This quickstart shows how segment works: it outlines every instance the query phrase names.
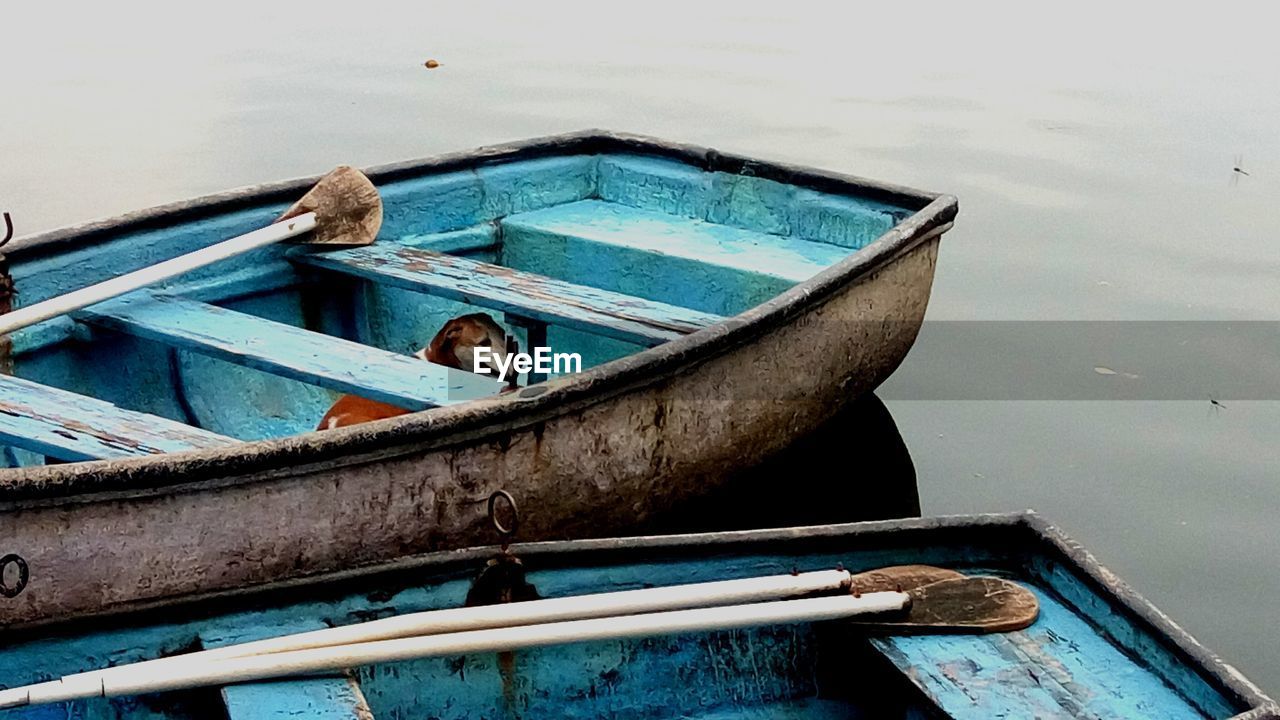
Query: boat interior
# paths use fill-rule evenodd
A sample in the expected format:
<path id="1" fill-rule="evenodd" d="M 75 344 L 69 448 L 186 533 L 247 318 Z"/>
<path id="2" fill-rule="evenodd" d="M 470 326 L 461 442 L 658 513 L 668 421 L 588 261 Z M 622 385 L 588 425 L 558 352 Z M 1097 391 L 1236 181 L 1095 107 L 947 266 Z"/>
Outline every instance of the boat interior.
<path id="1" fill-rule="evenodd" d="M 533 544 L 511 548 L 527 570 L 524 580 L 543 598 L 829 569 L 841 566 L 855 572 L 901 564 L 920 563 L 1009 578 L 1033 590 L 1040 603 L 1039 617 L 1029 628 L 1011 633 L 869 636 L 841 620 L 550 646 L 507 653 L 481 653 L 370 665 L 353 672 L 20 708 L 7 717 L 148 718 L 434 718 L 442 720 L 501 718 L 839 718 L 1228 718 L 1247 711 L 1255 701 L 1185 637 L 1098 567 L 1093 570 L 1027 525 L 1001 517 L 997 522 L 931 524 L 929 520 L 866 524 L 870 531 L 851 532 L 844 526 L 766 533 Z M 406 559 L 390 566 L 234 594 L 175 602 L 138 612 L 46 625 L 29 637 L 9 633 L 0 661 L 0 682 L 10 687 L 83 671 L 198 649 L 415 612 L 463 606 L 476 576 L 496 547 Z"/>
<path id="2" fill-rule="evenodd" d="M 747 174 L 708 171 L 672 158 L 608 152 L 495 161 L 442 171 L 427 167 L 374 175 L 384 204 L 384 220 L 376 244 L 321 252 L 287 244 L 269 247 L 14 333 L 0 360 L 0 467 L 132 457 L 209 448 L 312 431 L 338 395 L 351 394 L 416 411 L 496 396 L 504 387 L 496 380 L 412 358 L 450 318 L 481 310 L 503 325 L 524 350 L 537 346 L 580 357 L 583 370 L 682 337 L 768 300 L 865 247 L 924 205 L 826 193 Z M 107 223 L 63 241 L 13 254 L 12 276 L 25 306 L 270 224 L 292 202 L 264 192 L 261 199 L 177 210 L 136 221 Z M 520 384 L 543 382 L 550 374 L 528 373 Z"/>

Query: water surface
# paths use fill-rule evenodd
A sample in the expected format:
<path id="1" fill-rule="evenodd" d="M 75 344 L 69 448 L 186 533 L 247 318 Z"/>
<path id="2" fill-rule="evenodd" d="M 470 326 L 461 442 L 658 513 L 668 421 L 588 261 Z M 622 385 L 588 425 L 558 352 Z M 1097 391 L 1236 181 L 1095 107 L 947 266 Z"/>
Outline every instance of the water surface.
<path id="1" fill-rule="evenodd" d="M 0 48 L 0 202 L 24 234 L 236 186 L 323 172 L 339 162 L 368 165 L 588 127 L 634 131 L 956 194 L 962 214 L 943 242 L 929 320 L 956 321 L 1050 321 L 1280 321 L 1280 147 L 1274 130 L 1280 107 L 1270 20 L 1249 4 L 1215 3 L 1211 12 L 1163 5 L 1158 12 L 1088 2 L 1068 5 L 924 3 L 819 5 L 796 2 L 721 6 L 660 2 L 633 5 L 360 3 L 79 4 L 48 2 L 6 6 Z M 1205 642 L 1274 694 L 1280 693 L 1276 597 L 1280 597 L 1280 484 L 1277 479 L 1280 402 L 1266 391 L 1211 405 L 1212 388 L 1188 387 L 1183 397 L 1118 401 L 1076 398 L 1080 383 L 1111 381 L 1106 353 L 1058 371 L 1063 388 L 1012 399 L 947 399 L 948 360 L 1001 352 L 948 324 L 947 342 L 923 342 L 882 393 L 912 454 L 926 514 L 1036 508 L 1068 531 Z M 1275 354 L 1239 351 L 1229 359 L 1243 376 L 1275 372 Z M 1251 176 L 1233 176 L 1237 155 Z"/>

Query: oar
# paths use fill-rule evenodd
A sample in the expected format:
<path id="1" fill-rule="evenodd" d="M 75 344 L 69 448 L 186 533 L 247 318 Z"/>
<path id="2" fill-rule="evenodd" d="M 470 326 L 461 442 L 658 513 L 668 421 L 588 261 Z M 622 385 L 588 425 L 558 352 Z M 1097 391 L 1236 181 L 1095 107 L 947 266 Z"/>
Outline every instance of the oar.
<path id="1" fill-rule="evenodd" d="M 909 591 L 916 588 L 945 580 L 958 579 L 967 577 L 958 571 L 927 565 L 890 566 L 853 575 L 850 580 L 850 588 L 852 592 L 861 593 L 896 590 L 897 591 Z"/>
<path id="2" fill-rule="evenodd" d="M 179 663 L 142 672 L 103 674 L 0 691 L 0 708 L 92 697 L 110 697 L 209 686 L 339 670 L 351 667 L 432 657 L 517 650 L 543 646 L 796 623 L 834 620 L 869 614 L 902 611 L 911 600 L 906 593 L 881 592 L 858 595 L 844 594 L 834 596 L 695 609 L 420 636 L 219 660 L 208 663 Z"/>
<path id="3" fill-rule="evenodd" d="M 215 660 L 399 638 L 564 621 L 779 600 L 848 591 L 852 582 L 861 577 L 844 570 L 822 570 L 803 573 L 688 584 L 537 600 L 505 604 L 452 608 L 412 613 L 342 626 L 286 635 L 65 676 L 62 681 L 79 682 L 89 677 L 150 670 L 178 663 L 205 663 Z"/>
<path id="4" fill-rule="evenodd" d="M 273 224 L 240 236 L 16 310 L 0 316 L 0 336 L 183 274 L 192 270 L 309 232 L 305 244 L 354 246 L 372 244 L 382 222 L 382 204 L 375 187 L 363 173 L 348 166 L 340 166 L 326 175 Z"/>
<path id="5" fill-rule="evenodd" d="M 970 577 L 953 570 L 923 565 L 904 565 L 866 572 L 853 576 L 851 586 L 852 592 L 871 592 L 889 590 L 907 591 L 914 600 L 905 618 L 868 622 L 857 621 L 850 624 L 861 632 L 897 635 L 957 633 L 975 634 L 1014 631 L 1030 626 L 1038 617 L 1038 601 L 1035 595 L 1019 585 L 990 577 Z"/>
<path id="6" fill-rule="evenodd" d="M 905 617 L 851 622 L 859 632 L 889 635 L 940 634 L 978 634 L 1017 631 L 1030 626 L 1038 617 L 1038 599 L 1030 590 L 1010 581 L 993 577 L 961 577 L 918 586 L 907 591 L 912 601 Z"/>
<path id="7" fill-rule="evenodd" d="M 698 583 L 522 602 L 518 603 L 424 611 L 343 626 L 281 636 L 70 675 L 57 682 L 82 682 L 93 676 L 137 672 L 181 662 L 199 663 L 222 659 L 407 637 L 582 619 L 777 600 L 844 591 L 863 593 L 882 591 L 906 591 L 935 581 L 965 577 L 956 571 L 924 565 L 889 566 L 853 575 L 843 570 L 815 571 L 784 575 Z"/>
<path id="8" fill-rule="evenodd" d="M 229 656 L 226 652 L 268 651 L 282 640 L 298 644 L 333 639 L 326 630 L 68 676 L 54 681 L 0 691 L 0 708 L 86 697 L 127 694 L 254 680 L 414 658 L 486 651 L 505 651 L 534 646 L 701 630 L 727 629 L 785 622 L 807 622 L 832 618 L 824 613 L 846 608 L 845 618 L 875 612 L 907 611 L 900 617 L 850 622 L 856 630 L 910 633 L 935 632 L 989 632 L 1022 629 L 1035 621 L 1038 608 L 1034 593 L 1014 583 L 997 578 L 964 576 L 952 571 L 908 565 L 855 576 L 854 587 L 893 585 L 936 577 L 947 579 L 898 592 L 873 591 L 832 597 L 779 601 L 506 627 L 336 645 L 315 645 L 311 649 Z M 458 610 L 516 609 L 550 602 L 577 601 L 580 597 Z M 679 587 L 615 593 L 611 595 L 668 592 Z M 897 597 L 893 607 L 878 609 L 882 598 Z M 416 614 L 420 616 L 456 612 L 448 610 Z M 701 586 L 722 585 L 747 581 L 724 581 Z M 696 627 L 679 624 L 697 618 Z M 753 580 L 775 582 L 782 578 L 760 578 Z M 332 629 L 346 632 L 361 626 Z M 390 618 L 365 625 L 402 619 Z M 380 631 L 387 632 L 391 626 L 383 624 Z M 584 598 L 606 598 L 606 594 Z"/>
<path id="9" fill-rule="evenodd" d="M 965 577 L 956 571 L 921 565 L 890 566 L 853 575 L 844 570 L 813 571 L 793 574 L 687 584 L 503 604 L 416 612 L 360 623 L 271 638 L 75 674 L 63 680 L 157 667 L 178 662 L 198 662 L 390 639 L 553 622 L 777 600 L 844 591 L 863 593 L 882 591 L 906 591 L 935 581 Z"/>

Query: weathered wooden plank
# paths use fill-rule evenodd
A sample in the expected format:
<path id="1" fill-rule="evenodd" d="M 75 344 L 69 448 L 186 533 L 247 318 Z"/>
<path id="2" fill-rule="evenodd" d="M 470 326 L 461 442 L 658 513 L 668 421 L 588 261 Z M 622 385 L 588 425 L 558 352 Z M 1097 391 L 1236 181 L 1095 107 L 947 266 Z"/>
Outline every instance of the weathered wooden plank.
<path id="1" fill-rule="evenodd" d="M 772 233 L 854 249 L 863 248 L 911 213 L 906 209 L 866 198 L 824 193 L 757 177 L 721 172 L 706 172 L 679 161 L 638 155 L 618 154 L 599 157 L 597 196 L 603 200 L 636 208 L 728 225 L 759 232 Z"/>
<path id="2" fill-rule="evenodd" d="M 152 292 L 139 292 L 79 311 L 76 317 L 104 327 L 316 385 L 415 410 L 447 405 L 498 394 L 504 386 L 492 379 L 333 337 L 199 302 Z"/>
<path id="3" fill-rule="evenodd" d="M 595 155 L 572 155 L 507 162 L 442 173 L 434 173 L 384 184 L 379 188 L 384 204 L 384 219 L 380 239 L 395 241 L 407 236 L 458 230 L 489 222 L 512 213 L 541 208 L 592 196 L 595 189 Z"/>
<path id="4" fill-rule="evenodd" d="M 1179 719 L 1204 718 L 1194 705 L 1154 674 L 1150 667 L 1136 662 L 1098 633 L 1092 626 L 1053 596 L 1040 592 L 1040 618 L 1029 629 L 1012 633 L 983 635 L 945 635 L 875 638 L 871 642 L 952 718 L 965 719 L 1055 717 L 1092 718 L 1141 717 Z"/>
<path id="5" fill-rule="evenodd" d="M 228 720 L 293 720 L 300 718 L 319 720 L 372 720 L 373 716 L 355 679 L 340 676 L 310 678 L 282 681 L 268 681 L 223 687 L 221 692 Z"/>
<path id="6" fill-rule="evenodd" d="M 1239 712 L 1239 707 L 1224 697 L 1219 686 L 1199 671 L 1196 664 L 1187 662 L 1163 633 L 1153 633 L 1141 626 L 1138 618 L 1126 612 L 1118 612 L 1113 600 L 1098 594 L 1094 588 L 1084 580 L 1080 569 L 1071 559 L 1054 554 L 1036 554 L 1027 560 L 1027 571 L 1034 582 L 1052 592 L 1129 656 L 1142 659 L 1142 664 L 1192 702 L 1207 717 L 1229 717 Z"/>
<path id="7" fill-rule="evenodd" d="M 300 718 L 320 720 L 372 720 L 373 716 L 357 681 L 344 674 L 336 673 L 332 675 L 228 685 L 220 689 L 228 720 L 282 720 Z M 246 642 L 284 634 L 320 629 L 328 626 L 318 622 L 305 621 L 291 624 L 287 627 L 264 627 L 255 632 L 205 641 L 205 646 L 211 648 L 233 643 Z"/>
<path id="8" fill-rule="evenodd" d="M 650 346 L 672 340 L 722 320 L 719 316 L 621 294 L 560 281 L 495 265 L 428 251 L 384 244 L 322 253 L 298 253 L 293 256 L 296 261 L 384 283 L 462 301 L 549 323 Z"/>
<path id="9" fill-rule="evenodd" d="M 0 376 L 0 443 L 18 447 L 62 460 L 75 461 L 134 457 L 187 450 L 221 447 L 238 442 L 233 439 L 153 415 L 121 409 L 110 403 L 10 376 Z"/>
<path id="10" fill-rule="evenodd" d="M 400 237 L 396 242 L 401 245 L 442 253 L 465 254 L 498 249 L 500 245 L 496 226 L 490 223 L 460 230 L 447 232 L 407 235 Z"/>
<path id="11" fill-rule="evenodd" d="M 848 255 L 849 250 L 827 244 L 654 212 L 598 200 L 585 200 L 512 216 L 503 220 L 504 232 L 536 236 L 567 237 L 637 250 L 774 277 L 794 283 L 804 281 Z"/>

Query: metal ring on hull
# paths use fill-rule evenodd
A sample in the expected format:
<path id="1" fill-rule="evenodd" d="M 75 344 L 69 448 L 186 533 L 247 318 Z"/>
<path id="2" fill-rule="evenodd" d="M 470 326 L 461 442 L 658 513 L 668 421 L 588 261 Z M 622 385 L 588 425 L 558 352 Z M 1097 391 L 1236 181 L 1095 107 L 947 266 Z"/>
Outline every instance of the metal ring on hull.
<path id="1" fill-rule="evenodd" d="M 491 494 L 488 500 L 488 513 L 489 519 L 494 528 L 502 539 L 503 543 L 507 543 L 517 532 L 519 525 L 519 511 L 513 496 L 505 490 L 500 489 Z M 498 499 L 504 499 L 510 508 L 512 520 L 510 527 L 504 525 L 498 517 L 497 504 Z"/>
<path id="2" fill-rule="evenodd" d="M 13 598 L 20 594 L 27 586 L 29 579 L 29 568 L 25 559 L 18 555 L 10 553 L 0 558 L 0 594 L 6 598 Z M 11 565 L 16 568 L 17 577 L 12 585 L 5 579 Z"/>

